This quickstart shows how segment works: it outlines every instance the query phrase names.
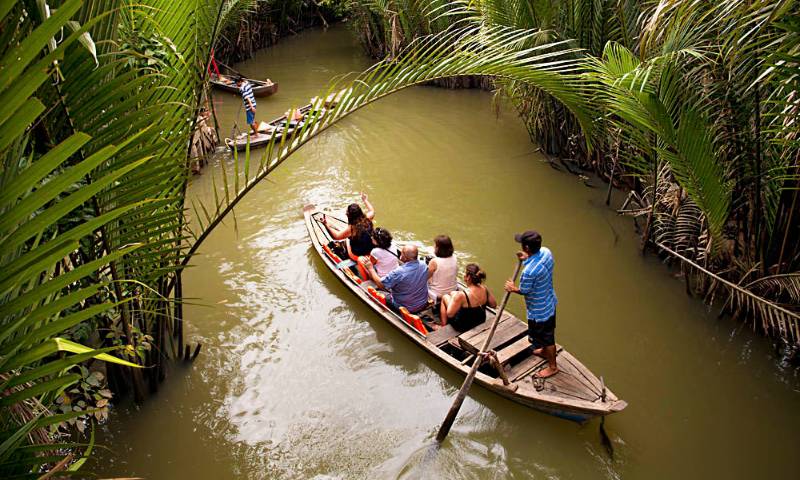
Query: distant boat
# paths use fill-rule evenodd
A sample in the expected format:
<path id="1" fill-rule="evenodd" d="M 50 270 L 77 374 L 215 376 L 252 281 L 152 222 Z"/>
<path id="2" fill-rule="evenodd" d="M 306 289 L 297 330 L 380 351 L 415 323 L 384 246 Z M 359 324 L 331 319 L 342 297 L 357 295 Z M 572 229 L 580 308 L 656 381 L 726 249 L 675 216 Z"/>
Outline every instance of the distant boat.
<path id="1" fill-rule="evenodd" d="M 332 93 L 324 99 L 317 97 L 312 98 L 309 104 L 299 108 L 297 112 L 302 115 L 301 119 L 288 122 L 286 114 L 269 122 L 261 122 L 258 126 L 258 134 L 253 135 L 249 128 L 234 138 L 225 138 L 225 143 L 230 150 L 244 151 L 249 144 L 250 149 L 259 148 L 268 145 L 272 138 L 275 137 L 275 143 L 279 142 L 284 135 L 290 135 L 297 129 L 302 127 L 310 114 L 317 110 L 316 118 L 320 119 L 338 104 L 345 94 L 351 93 L 351 90 L 347 89 Z"/>
<path id="2" fill-rule="evenodd" d="M 284 135 L 291 135 L 296 129 L 301 128 L 304 124 L 306 117 L 313 107 L 311 103 L 299 108 L 298 112 L 303 115 L 303 119 L 297 121 L 287 122 L 287 116 L 284 115 L 269 122 L 261 122 L 258 127 L 258 134 L 254 135 L 251 133 L 249 125 L 247 131 L 240 134 L 234 138 L 226 138 L 225 143 L 229 149 L 234 150 L 242 151 L 246 149 L 249 141 L 249 145 L 250 149 L 265 147 L 274 136 L 277 144 Z M 324 109 L 320 113 L 320 117 L 325 113 Z"/>
<path id="3" fill-rule="evenodd" d="M 474 381 L 485 388 L 505 398 L 534 409 L 563 418 L 581 423 L 595 417 L 608 415 L 623 410 L 628 404 L 619 399 L 583 364 L 561 346 L 557 345 L 559 373 L 544 380 L 540 392 L 530 380 L 531 375 L 546 366 L 546 360 L 532 354 L 527 336 L 527 324 L 505 311 L 489 346 L 510 383 L 506 386 L 497 369 L 487 363 L 479 368 Z M 416 315 L 394 313 L 385 305 L 380 291 L 376 290 L 372 281 L 362 281 L 352 269 L 354 261 L 337 256 L 335 241 L 320 220 L 326 215 L 328 224 L 341 229 L 348 224 L 337 214 L 321 210 L 312 205 L 304 207 L 304 218 L 314 250 L 323 260 L 326 267 L 358 298 L 374 310 L 381 318 L 404 334 L 409 339 L 463 376 L 467 375 L 477 352 L 486 338 L 495 314 L 493 309 L 487 307 L 487 321 L 463 333 L 448 325 L 436 331 L 431 328 L 436 316 L 428 309 Z"/>
<path id="4" fill-rule="evenodd" d="M 256 97 L 264 97 L 269 96 L 277 92 L 279 84 L 268 79 L 265 81 L 247 78 L 246 80 L 253 86 L 253 92 Z M 233 93 L 239 93 L 239 89 L 236 84 L 234 76 L 212 73 L 210 77 L 210 83 L 215 87 L 219 89 Z"/>

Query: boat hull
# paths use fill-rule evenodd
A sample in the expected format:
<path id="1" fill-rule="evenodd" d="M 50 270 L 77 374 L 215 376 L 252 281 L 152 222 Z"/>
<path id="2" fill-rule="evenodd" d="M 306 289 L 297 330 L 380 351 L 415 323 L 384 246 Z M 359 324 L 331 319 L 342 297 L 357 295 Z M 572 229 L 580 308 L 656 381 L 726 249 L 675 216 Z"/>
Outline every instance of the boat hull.
<path id="1" fill-rule="evenodd" d="M 276 144 L 280 142 L 284 135 L 291 139 L 290 135 L 297 129 L 302 128 L 303 124 L 295 122 L 288 125 L 286 123 L 287 117 L 284 115 L 269 122 L 264 126 L 269 130 L 269 134 L 260 131 L 258 135 L 249 134 L 249 149 L 253 149 L 265 147 L 271 142 L 273 137 Z M 228 148 L 232 150 L 243 151 L 248 148 L 248 137 L 237 138 L 236 139 L 226 138 L 225 143 Z M 298 111 L 305 116 L 312 110 L 312 104 L 308 104 L 298 109 Z"/>
<path id="2" fill-rule="evenodd" d="M 500 378 L 490 376 L 480 371 L 475 376 L 475 383 L 507 399 L 536 410 L 561 418 L 576 422 L 583 423 L 595 417 L 606 415 L 620 411 L 626 407 L 627 403 L 619 399 L 603 385 L 601 390 L 600 381 L 575 358 L 559 345 L 559 365 L 575 365 L 589 381 L 589 375 L 596 386 L 598 398 L 594 402 L 574 400 L 570 401 L 537 392 L 530 380 L 530 372 L 545 365 L 543 360 L 528 371 L 522 369 L 522 373 L 516 374 L 513 382 L 507 387 Z M 325 265 L 343 284 L 363 302 L 412 341 L 442 362 L 465 377 L 469 371 L 469 364 L 459 360 L 444 351 L 441 344 L 435 341 L 438 332 L 431 332 L 427 335 L 422 334 L 410 324 L 371 297 L 363 286 L 356 283 L 351 276 L 344 273 L 323 249 L 325 233 L 313 216 L 326 215 L 328 219 L 335 218 L 333 214 L 316 209 L 312 204 L 304 208 L 304 216 L 313 247 Z M 509 314 L 504 313 L 503 320 L 508 316 L 514 318 Z M 489 308 L 489 312 L 493 316 L 495 312 Z"/>
<path id="3" fill-rule="evenodd" d="M 252 85 L 254 96 L 259 97 L 266 97 L 277 93 L 278 89 L 278 83 L 269 81 L 270 82 L 265 82 L 253 79 L 247 79 Z M 239 90 L 235 83 L 227 83 L 221 80 L 216 75 L 212 75 L 210 82 L 213 87 L 220 90 L 236 94 L 239 94 Z M 230 79 L 227 75 L 221 78 Z"/>

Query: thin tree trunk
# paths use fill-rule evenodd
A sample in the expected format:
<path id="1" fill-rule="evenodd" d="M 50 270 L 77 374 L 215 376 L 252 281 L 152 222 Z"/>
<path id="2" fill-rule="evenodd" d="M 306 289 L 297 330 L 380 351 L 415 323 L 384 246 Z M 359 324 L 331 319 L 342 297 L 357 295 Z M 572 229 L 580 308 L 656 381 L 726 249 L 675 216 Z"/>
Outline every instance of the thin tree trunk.
<path id="1" fill-rule="evenodd" d="M 762 179 L 761 164 L 762 162 L 760 120 L 760 88 L 757 82 L 755 88 L 755 155 L 756 169 L 754 181 L 755 183 L 755 203 L 753 219 L 755 234 L 755 246 L 757 250 L 756 254 L 761 267 L 761 272 L 762 276 L 767 275 L 767 266 L 765 260 L 765 249 L 766 243 L 762 237 L 761 226 L 762 220 L 761 197 L 761 185 Z"/>
<path id="2" fill-rule="evenodd" d="M 796 188 L 793 193 L 791 205 L 788 212 L 788 216 L 785 225 L 784 233 L 777 264 L 777 268 L 776 273 L 781 273 L 786 248 L 792 226 L 793 226 L 792 221 L 794 217 L 794 214 L 797 208 L 798 192 L 800 192 L 800 180 L 799 178 Z"/>
<path id="3" fill-rule="evenodd" d="M 654 156 L 653 185 L 653 192 L 651 208 L 648 214 L 640 248 L 643 255 L 645 251 L 650 237 L 652 224 L 655 213 L 657 201 L 658 181 L 658 175 L 659 163 L 657 157 Z"/>

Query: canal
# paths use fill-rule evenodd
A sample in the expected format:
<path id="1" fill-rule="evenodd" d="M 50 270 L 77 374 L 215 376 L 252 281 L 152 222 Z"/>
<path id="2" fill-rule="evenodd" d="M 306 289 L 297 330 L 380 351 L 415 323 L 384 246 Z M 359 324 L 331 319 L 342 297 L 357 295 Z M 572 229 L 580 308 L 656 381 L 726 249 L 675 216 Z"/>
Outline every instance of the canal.
<path id="1" fill-rule="evenodd" d="M 192 367 L 176 367 L 158 393 L 139 408 L 123 401 L 97 435 L 101 448 L 89 468 L 102 476 L 137 476 L 155 479 L 422 478 L 797 478 L 800 443 L 800 383 L 796 370 L 782 366 L 767 341 L 684 294 L 684 286 L 654 256 L 640 256 L 632 223 L 604 205 L 604 183 L 589 189 L 579 178 L 551 168 L 537 152 L 509 106 L 495 107 L 490 93 L 418 87 L 384 99 L 333 127 L 297 153 L 252 192 L 204 244 L 185 277 L 187 339 L 203 343 L 203 351 Z M 601 445 L 597 421 L 581 426 L 526 409 L 475 387 L 442 449 L 433 452 L 429 446 L 462 380 L 362 305 L 327 271 L 311 249 L 302 218 L 302 206 L 311 203 L 342 209 L 365 191 L 376 209 L 376 223 L 391 230 L 396 238 L 429 243 L 442 232 L 452 236 L 460 265 L 475 260 L 488 272 L 488 286 L 498 297 L 515 264 L 513 233 L 532 228 L 539 230 L 556 259 L 555 284 L 559 302 L 557 339 L 630 404 L 605 422 L 617 455 L 611 460 Z M 276 96 L 258 100 L 258 119 L 267 120 L 315 95 L 336 75 L 361 70 L 370 64 L 344 26 L 314 31 L 289 38 L 237 67 L 246 75 L 280 82 Z M 237 95 L 219 94 L 216 102 L 225 137 L 235 120 L 242 127 L 245 119 Z M 190 196 L 212 198 L 211 169 L 232 158 L 220 154 L 190 185 Z M 524 304 L 515 296 L 508 307 L 515 315 L 524 316 Z"/>

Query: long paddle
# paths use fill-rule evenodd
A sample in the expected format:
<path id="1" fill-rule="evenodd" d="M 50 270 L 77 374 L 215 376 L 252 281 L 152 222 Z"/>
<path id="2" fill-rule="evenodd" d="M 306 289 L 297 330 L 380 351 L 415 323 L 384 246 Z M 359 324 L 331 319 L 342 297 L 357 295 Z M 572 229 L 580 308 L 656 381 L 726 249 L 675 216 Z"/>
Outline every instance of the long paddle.
<path id="1" fill-rule="evenodd" d="M 483 354 L 487 351 L 500 319 L 503 313 L 510 296 L 510 292 L 506 291 L 500 306 L 492 323 L 490 331 L 480 351 L 476 356 L 469 373 L 465 379 L 436 436 L 436 442 L 442 443 L 448 434 L 472 383 L 479 367 L 483 362 Z M 518 260 L 512 281 L 516 281 L 522 265 L 522 260 Z"/>

